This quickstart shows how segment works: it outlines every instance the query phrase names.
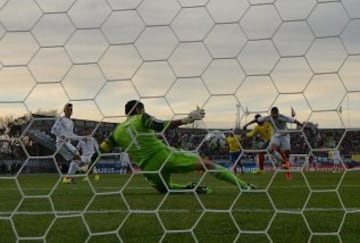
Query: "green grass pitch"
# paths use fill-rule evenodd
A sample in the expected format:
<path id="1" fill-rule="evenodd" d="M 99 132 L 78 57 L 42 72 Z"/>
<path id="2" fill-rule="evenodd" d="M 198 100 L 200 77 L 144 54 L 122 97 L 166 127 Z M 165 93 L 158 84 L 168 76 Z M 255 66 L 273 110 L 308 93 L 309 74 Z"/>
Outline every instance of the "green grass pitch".
<path id="1" fill-rule="evenodd" d="M 359 242 L 360 206 L 360 171 L 342 172 L 293 172 L 293 181 L 286 181 L 283 172 L 255 175 L 248 173 L 239 176 L 249 182 L 256 184 L 259 188 L 254 191 L 241 193 L 238 188 L 218 180 L 207 174 L 192 173 L 183 175 L 174 175 L 173 181 L 182 183 L 199 180 L 212 188 L 213 193 L 204 195 L 197 195 L 193 193 L 161 195 L 149 186 L 141 174 L 129 175 L 101 175 L 101 181 L 94 181 L 92 177 L 87 182 L 77 177 L 75 185 L 60 184 L 60 178 L 54 175 L 44 174 L 32 175 L 26 174 L 15 177 L 0 177 L 0 242 L 44 242 L 251 242 L 355 242 Z"/>

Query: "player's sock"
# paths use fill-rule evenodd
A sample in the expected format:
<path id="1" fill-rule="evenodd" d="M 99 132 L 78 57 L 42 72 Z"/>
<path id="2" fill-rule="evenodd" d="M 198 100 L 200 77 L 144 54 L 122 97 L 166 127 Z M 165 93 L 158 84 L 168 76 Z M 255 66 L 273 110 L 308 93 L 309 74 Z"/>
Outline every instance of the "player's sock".
<path id="1" fill-rule="evenodd" d="M 196 188 L 196 192 L 199 194 L 208 194 L 212 193 L 212 191 L 209 187 L 205 186 L 199 186 Z"/>
<path id="2" fill-rule="evenodd" d="M 258 155 L 259 163 L 259 169 L 262 171 L 264 171 L 264 165 L 265 157 L 263 153 L 259 153 Z"/>
<path id="3" fill-rule="evenodd" d="M 92 170 L 92 172 L 94 175 L 95 182 L 96 181 L 100 180 L 100 175 L 98 173 L 96 166 L 94 166 Z"/>
<path id="4" fill-rule="evenodd" d="M 198 185 L 198 183 L 194 182 L 192 182 L 185 185 L 185 189 L 194 189 L 195 187 L 195 191 L 199 194 L 208 194 L 212 192 L 212 191 L 209 187 L 202 185 Z M 172 187 L 173 189 L 173 186 Z"/>
<path id="5" fill-rule="evenodd" d="M 241 162 L 239 162 L 241 173 L 243 176 L 244 174 L 244 168 Z"/>
<path id="6" fill-rule="evenodd" d="M 293 179 L 292 175 L 288 170 L 285 174 L 286 179 L 288 180 L 292 180 Z"/>
<path id="7" fill-rule="evenodd" d="M 98 174 L 98 172 L 96 166 L 94 166 L 92 170 L 93 174 Z"/>
<path id="8" fill-rule="evenodd" d="M 95 165 L 93 165 L 95 161 L 95 160 L 98 155 L 96 152 L 92 157 L 90 161 L 88 163 L 88 168 L 92 170 L 89 171 L 89 174 L 93 174 L 91 173 L 95 174 L 97 173 L 97 169 Z"/>
<path id="9" fill-rule="evenodd" d="M 182 191 L 187 189 L 189 190 L 194 189 L 195 189 L 196 193 L 201 194 L 208 194 L 212 192 L 212 191 L 209 187 L 201 185 L 197 185 L 197 183 L 195 182 L 191 182 L 185 185 L 179 184 L 171 184 L 171 193 L 176 194 L 180 194 L 187 193 L 186 191 Z"/>
<path id="10" fill-rule="evenodd" d="M 170 188 L 174 190 L 190 189 L 194 189 L 197 185 L 197 183 L 195 182 L 191 182 L 187 184 L 183 184 L 171 183 L 171 184 Z"/>
<path id="11" fill-rule="evenodd" d="M 247 183 L 234 175 L 234 174 L 224 167 L 220 165 L 216 164 L 215 163 L 215 168 L 216 172 L 211 172 L 212 175 L 217 178 L 228 182 L 234 185 L 240 185 L 242 189 L 243 188 L 247 188 L 249 187 L 248 183 Z"/>
<path id="12" fill-rule="evenodd" d="M 287 180 L 292 180 L 292 176 L 290 172 L 290 169 L 291 165 L 289 161 L 286 161 L 283 165 L 283 169 L 284 169 L 288 170 L 285 172 L 285 176 Z"/>
<path id="13" fill-rule="evenodd" d="M 179 190 L 184 189 L 191 189 L 195 188 L 196 184 L 197 183 L 192 182 L 190 183 L 183 185 L 185 184 L 181 184 L 171 183 L 171 189 L 177 190 L 181 189 Z"/>
<path id="14" fill-rule="evenodd" d="M 79 165 L 79 161 L 73 160 L 72 160 L 69 166 L 68 173 L 66 174 L 70 175 L 75 174 L 77 172 Z"/>
<path id="15" fill-rule="evenodd" d="M 284 161 L 284 159 L 282 155 L 277 151 L 273 151 L 272 154 L 278 161 Z"/>
<path id="16" fill-rule="evenodd" d="M 78 164 L 78 172 L 82 173 L 86 173 L 88 169 L 89 168 L 87 163 L 82 162 Z"/>

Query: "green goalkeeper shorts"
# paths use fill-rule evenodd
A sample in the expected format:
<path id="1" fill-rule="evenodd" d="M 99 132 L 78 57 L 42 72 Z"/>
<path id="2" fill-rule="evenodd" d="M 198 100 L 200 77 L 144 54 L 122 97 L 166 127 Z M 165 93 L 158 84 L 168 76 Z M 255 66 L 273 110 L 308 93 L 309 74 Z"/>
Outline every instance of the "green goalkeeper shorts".
<path id="1" fill-rule="evenodd" d="M 141 166 L 142 171 L 147 172 L 151 171 L 155 171 L 158 173 L 145 173 L 144 175 L 151 184 L 160 191 L 165 190 L 163 181 L 159 175 L 160 172 L 165 182 L 170 189 L 171 185 L 170 177 L 171 173 L 185 173 L 189 172 L 194 171 L 197 166 L 199 158 L 198 154 L 187 151 L 175 150 L 164 149 L 151 156 L 148 160 L 144 161 Z"/>

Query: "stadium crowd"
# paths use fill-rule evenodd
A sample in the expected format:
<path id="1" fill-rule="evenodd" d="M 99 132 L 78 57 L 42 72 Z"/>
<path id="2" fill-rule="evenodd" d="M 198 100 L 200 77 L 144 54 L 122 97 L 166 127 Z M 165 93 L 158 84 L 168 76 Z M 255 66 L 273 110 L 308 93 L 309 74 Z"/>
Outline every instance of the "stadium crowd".
<path id="1" fill-rule="evenodd" d="M 35 140 L 33 136 L 29 136 L 29 130 L 37 133 L 38 137 L 43 137 L 45 141 L 55 141 L 49 130 L 53 121 L 49 121 L 38 128 L 34 129 L 28 129 L 25 124 L 11 127 L 8 131 L 0 130 L 0 173 L 15 173 L 19 167 L 19 163 L 23 163 L 27 157 L 27 154 L 34 156 L 41 156 L 54 154 L 50 147 L 46 147 L 43 143 Z M 335 149 L 340 141 L 340 145 L 338 148 L 343 158 L 351 158 L 360 153 L 360 131 L 356 131 L 346 132 L 344 137 L 345 129 L 318 129 L 311 131 L 311 129 L 304 129 L 304 132 L 291 132 L 291 149 L 293 154 L 306 154 L 310 153 L 310 147 L 321 151 L 321 149 Z M 225 147 L 216 151 L 211 151 L 207 146 L 207 144 L 202 142 L 207 132 L 206 130 L 194 128 L 179 128 L 167 131 L 164 135 L 167 143 L 171 146 L 180 148 L 186 150 L 196 150 L 201 154 L 210 155 L 215 159 L 226 160 L 228 157 L 228 152 Z M 241 145 L 243 149 L 258 149 L 259 137 L 248 139 L 244 136 L 245 131 L 235 130 L 235 133 L 241 134 Z M 108 124 L 108 126 L 98 128 L 93 135 L 99 143 L 108 136 L 115 124 Z M 86 127 L 81 125 L 76 127 L 77 133 L 81 134 Z M 248 159 L 255 159 L 256 154 L 244 154 Z M 317 152 L 317 155 L 327 156 L 327 151 L 323 152 Z M 227 133 L 231 132 L 228 129 Z M 61 160 L 61 158 L 56 159 Z"/>

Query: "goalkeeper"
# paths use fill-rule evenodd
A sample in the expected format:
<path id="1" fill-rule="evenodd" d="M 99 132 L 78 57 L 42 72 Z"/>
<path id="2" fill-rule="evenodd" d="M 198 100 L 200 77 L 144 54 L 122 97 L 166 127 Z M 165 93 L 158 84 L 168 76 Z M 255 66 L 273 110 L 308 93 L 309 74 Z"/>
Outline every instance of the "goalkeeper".
<path id="1" fill-rule="evenodd" d="M 203 119 L 205 115 L 205 111 L 199 108 L 189 113 L 188 116 L 182 119 L 167 121 L 159 120 L 145 112 L 144 105 L 140 101 L 134 100 L 129 100 L 125 106 L 125 113 L 127 117 L 126 121 L 118 125 L 114 130 L 100 145 L 100 152 L 108 152 L 114 147 L 118 146 L 124 148 L 127 152 L 132 161 L 134 161 L 141 170 L 145 172 L 144 175 L 149 182 L 161 193 L 174 192 L 178 192 L 185 189 L 193 189 L 199 193 L 209 193 L 210 189 L 205 186 L 200 186 L 195 183 L 191 183 L 183 185 L 172 183 L 171 178 L 171 173 L 184 173 L 196 170 L 201 171 L 210 170 L 210 173 L 217 178 L 238 186 L 243 190 L 251 190 L 254 186 L 243 181 L 234 175 L 224 167 L 216 164 L 210 160 L 205 158 L 200 158 L 197 153 L 186 151 L 176 149 L 168 146 L 156 137 L 156 132 L 163 132 L 167 129 L 171 128 L 175 128 L 182 125 L 192 123 L 197 120 Z"/>

